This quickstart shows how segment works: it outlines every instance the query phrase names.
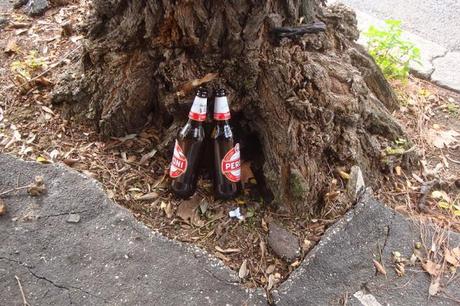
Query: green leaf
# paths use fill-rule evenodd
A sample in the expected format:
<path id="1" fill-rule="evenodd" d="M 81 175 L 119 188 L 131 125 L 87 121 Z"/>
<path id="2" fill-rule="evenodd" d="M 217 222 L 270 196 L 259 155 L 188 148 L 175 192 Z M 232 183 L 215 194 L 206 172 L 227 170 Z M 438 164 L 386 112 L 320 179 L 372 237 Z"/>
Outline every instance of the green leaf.
<path id="1" fill-rule="evenodd" d="M 401 26 L 401 20 L 385 20 L 386 26 L 384 29 L 379 29 L 371 25 L 364 35 L 368 37 L 368 52 L 374 59 L 386 77 L 392 79 L 392 78 L 396 79 L 407 80 L 409 75 L 410 65 L 413 62 L 419 62 L 420 58 L 420 50 L 414 46 L 412 42 L 406 41 L 401 38 L 402 31 Z"/>

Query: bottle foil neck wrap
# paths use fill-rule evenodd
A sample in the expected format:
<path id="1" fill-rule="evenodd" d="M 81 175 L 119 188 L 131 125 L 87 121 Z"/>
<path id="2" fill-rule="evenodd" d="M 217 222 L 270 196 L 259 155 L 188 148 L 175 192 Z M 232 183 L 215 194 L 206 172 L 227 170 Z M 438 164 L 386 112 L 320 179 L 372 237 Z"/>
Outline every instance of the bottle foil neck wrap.
<path id="1" fill-rule="evenodd" d="M 227 97 L 216 97 L 215 101 L 214 110 L 214 119 L 219 121 L 228 120 L 231 118 Z"/>
<path id="2" fill-rule="evenodd" d="M 206 120 L 207 106 L 207 98 L 203 98 L 196 96 L 190 111 L 189 114 L 189 119 L 200 122 L 202 122 Z"/>

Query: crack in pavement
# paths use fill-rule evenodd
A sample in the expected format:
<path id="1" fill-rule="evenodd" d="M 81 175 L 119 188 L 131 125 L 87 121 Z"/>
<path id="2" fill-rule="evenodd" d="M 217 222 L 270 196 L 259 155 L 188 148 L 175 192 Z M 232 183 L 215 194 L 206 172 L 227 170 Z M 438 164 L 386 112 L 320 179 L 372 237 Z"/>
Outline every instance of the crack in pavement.
<path id="1" fill-rule="evenodd" d="M 234 281 L 234 282 L 223 279 L 222 279 L 218 277 L 213 273 L 207 269 L 204 269 L 205 273 L 206 272 L 211 276 L 221 282 L 232 285 L 238 284 L 240 282 Z"/>
<path id="2" fill-rule="evenodd" d="M 392 211 L 392 215 L 389 224 L 385 226 L 386 229 L 385 238 L 381 251 L 381 252 L 383 256 L 389 237 L 390 237 L 391 229 L 392 226 L 396 217 L 396 212 L 394 211 Z"/>
<path id="3" fill-rule="evenodd" d="M 85 210 L 81 211 L 73 211 L 60 213 L 51 215 L 39 216 L 39 218 L 47 218 L 63 216 L 71 214 L 80 214 L 88 212 L 90 210 Z"/>
<path id="4" fill-rule="evenodd" d="M 107 302 L 108 301 L 104 298 L 93 294 L 81 288 L 74 286 L 70 285 L 66 286 L 59 284 L 43 276 L 41 276 L 37 274 L 32 270 L 33 268 L 25 263 L 18 260 L 13 259 L 6 257 L 0 256 L 0 261 L 1 259 L 6 260 L 15 263 L 26 268 L 31 275 L 36 278 L 47 282 L 57 288 L 64 290 L 66 290 L 69 296 L 70 301 L 71 301 L 70 294 L 71 289 L 75 290 L 80 291 L 90 296 L 98 299 L 102 299 L 106 304 Z"/>
<path id="5" fill-rule="evenodd" d="M 429 61 L 429 62 L 432 66 L 433 67 L 433 71 L 428 75 L 428 80 L 431 80 L 431 78 L 435 71 L 436 71 L 436 67 L 434 63 L 434 60 L 445 57 L 450 51 L 447 49 L 446 49 L 443 54 L 432 57 Z"/>

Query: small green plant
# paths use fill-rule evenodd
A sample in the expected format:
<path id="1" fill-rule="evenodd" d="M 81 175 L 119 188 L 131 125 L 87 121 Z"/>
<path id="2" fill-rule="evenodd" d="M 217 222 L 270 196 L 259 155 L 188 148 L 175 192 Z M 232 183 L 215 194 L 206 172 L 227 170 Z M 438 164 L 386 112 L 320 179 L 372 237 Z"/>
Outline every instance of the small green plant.
<path id="1" fill-rule="evenodd" d="M 401 37 L 402 33 L 401 25 L 401 21 L 397 20 L 385 20 L 386 25 L 386 29 L 379 29 L 374 26 L 369 27 L 368 31 L 363 34 L 368 38 L 368 51 L 381 69 L 387 78 L 392 79 L 407 80 L 409 72 L 409 65 L 413 62 L 419 62 L 420 58 L 420 51 L 412 42 L 406 41 Z"/>
<path id="2" fill-rule="evenodd" d="M 446 104 L 446 109 L 449 114 L 454 115 L 458 115 L 460 112 L 460 105 L 454 102 L 450 102 Z"/>
<path id="3" fill-rule="evenodd" d="M 451 199 L 445 191 L 436 190 L 432 192 L 431 197 L 436 200 L 438 201 L 438 207 L 445 210 L 449 212 L 453 215 L 457 217 L 460 217 L 460 198 L 458 195 L 456 199 L 452 200 Z"/>
<path id="4" fill-rule="evenodd" d="M 29 52 L 29 56 L 28 54 L 23 61 L 15 61 L 11 63 L 11 70 L 27 80 L 31 79 L 31 76 L 34 72 L 39 71 L 46 67 L 46 62 L 44 58 L 38 56 L 38 52 L 34 50 Z"/>
<path id="5" fill-rule="evenodd" d="M 408 146 L 408 142 L 407 140 L 402 138 L 399 138 L 395 140 L 393 146 L 389 147 L 388 146 L 385 150 L 386 155 L 403 155 L 406 151 Z"/>

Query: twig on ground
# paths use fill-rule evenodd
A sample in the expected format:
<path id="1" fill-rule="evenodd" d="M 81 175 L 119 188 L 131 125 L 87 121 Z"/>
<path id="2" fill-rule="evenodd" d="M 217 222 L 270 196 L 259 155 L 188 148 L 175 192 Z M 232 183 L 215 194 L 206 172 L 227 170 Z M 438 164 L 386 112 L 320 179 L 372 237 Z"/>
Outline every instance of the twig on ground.
<path id="1" fill-rule="evenodd" d="M 1 192 L 0 193 L 0 197 L 5 195 L 9 193 L 21 190 L 29 188 L 31 186 L 29 183 L 28 185 L 14 188 Z"/>
<path id="2" fill-rule="evenodd" d="M 426 182 L 422 185 L 420 189 L 420 193 L 422 194 L 418 202 L 417 206 L 420 212 L 429 212 L 429 209 L 427 205 L 426 204 L 426 199 L 431 190 L 435 184 L 436 183 L 436 179 L 432 181 Z"/>
<path id="3" fill-rule="evenodd" d="M 23 305 L 26 306 L 30 306 L 30 305 L 27 301 L 25 295 L 25 293 L 24 293 L 22 285 L 18 276 L 15 275 L 15 277 L 17 281 L 21 294 L 23 302 Z"/>
<path id="4" fill-rule="evenodd" d="M 460 164 L 460 161 L 459 161 L 451 158 L 447 155 L 444 156 L 451 162 L 458 164 Z"/>

